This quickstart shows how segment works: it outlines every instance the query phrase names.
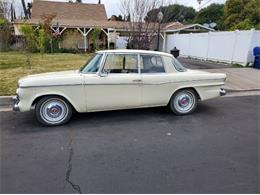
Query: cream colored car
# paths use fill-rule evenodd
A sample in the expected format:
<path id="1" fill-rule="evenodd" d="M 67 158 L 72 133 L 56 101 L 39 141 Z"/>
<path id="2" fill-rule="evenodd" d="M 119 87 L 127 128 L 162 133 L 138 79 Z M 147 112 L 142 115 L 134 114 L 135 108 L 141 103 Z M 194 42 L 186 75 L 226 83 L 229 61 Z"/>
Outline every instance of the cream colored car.
<path id="1" fill-rule="evenodd" d="M 51 126 L 56 125 L 60 125 L 68 122 L 74 110 L 80 113 L 88 112 L 134 108 L 164 106 L 168 106 L 177 115 L 183 115 L 192 113 L 196 109 L 198 100 L 205 100 L 225 95 L 225 91 L 221 88 L 226 80 L 226 75 L 218 73 L 210 73 L 202 71 L 186 69 L 170 54 L 160 52 L 136 50 L 108 50 L 97 52 L 89 61 L 88 63 L 79 70 L 47 73 L 27 76 L 19 80 L 18 84 L 17 95 L 15 99 L 14 110 L 24 112 L 35 108 L 35 113 L 38 121 L 45 125 Z"/>

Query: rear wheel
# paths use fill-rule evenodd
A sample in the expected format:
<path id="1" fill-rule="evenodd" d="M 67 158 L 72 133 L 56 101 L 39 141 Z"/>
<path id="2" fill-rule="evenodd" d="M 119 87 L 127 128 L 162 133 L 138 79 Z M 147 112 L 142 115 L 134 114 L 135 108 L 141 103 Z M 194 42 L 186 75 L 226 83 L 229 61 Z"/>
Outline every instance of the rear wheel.
<path id="1" fill-rule="evenodd" d="M 196 109 L 198 100 L 197 95 L 194 90 L 188 89 L 182 89 L 184 90 L 177 91 L 171 98 L 169 106 L 172 112 L 173 112 L 177 115 L 184 115 L 193 113 L 195 110 Z"/>
<path id="2" fill-rule="evenodd" d="M 72 108 L 70 104 L 67 101 L 60 97 L 53 96 L 49 96 L 47 97 L 43 97 L 36 105 L 35 112 L 37 120 L 41 123 L 48 126 L 55 126 L 64 124 L 70 120 L 72 113 Z"/>

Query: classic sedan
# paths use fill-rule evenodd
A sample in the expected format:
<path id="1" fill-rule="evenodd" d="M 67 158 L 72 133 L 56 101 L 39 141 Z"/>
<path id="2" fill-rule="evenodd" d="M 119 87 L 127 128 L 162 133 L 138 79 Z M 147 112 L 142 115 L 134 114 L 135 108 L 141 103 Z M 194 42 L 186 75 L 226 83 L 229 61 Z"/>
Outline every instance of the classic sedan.
<path id="1" fill-rule="evenodd" d="M 172 55 L 160 52 L 136 50 L 106 50 L 96 52 L 94 56 L 79 70 L 47 73 L 27 76 L 18 81 L 17 95 L 14 99 L 14 110 L 23 112 L 35 109 L 36 119 L 43 124 L 49 126 L 61 125 L 69 121 L 74 110 L 80 113 L 99 111 L 162 106 L 168 106 L 173 113 L 177 115 L 186 115 L 195 111 L 199 99 L 201 101 L 225 95 L 225 90 L 221 89 L 226 79 L 226 75 L 218 73 L 210 73 L 202 71 L 185 69 Z"/>

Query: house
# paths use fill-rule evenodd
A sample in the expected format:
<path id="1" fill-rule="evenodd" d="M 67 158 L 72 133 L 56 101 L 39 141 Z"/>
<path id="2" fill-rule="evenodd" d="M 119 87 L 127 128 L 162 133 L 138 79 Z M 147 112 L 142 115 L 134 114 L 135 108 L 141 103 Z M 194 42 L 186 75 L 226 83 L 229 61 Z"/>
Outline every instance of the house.
<path id="1" fill-rule="evenodd" d="M 127 37 L 129 32 L 125 28 L 127 22 L 121 22 L 111 19 L 110 21 L 107 16 L 104 4 L 75 3 L 65 2 L 59 2 L 38 0 L 34 0 L 31 12 L 31 18 L 25 21 L 23 20 L 15 20 L 14 23 L 15 35 L 21 35 L 20 28 L 21 24 L 27 23 L 37 28 L 43 16 L 49 15 L 53 15 L 55 16 L 50 27 L 54 34 L 62 36 L 62 40 L 60 44 L 60 48 L 76 49 L 80 49 L 86 52 L 91 48 L 92 43 L 90 37 L 90 32 L 96 27 L 101 28 L 100 43 L 100 48 L 111 48 L 111 46 L 116 48 L 125 46 L 119 45 L 121 38 Z M 198 24 L 188 25 L 184 25 L 178 22 L 174 22 L 172 23 L 162 24 L 160 38 L 161 46 L 161 50 L 165 50 L 166 39 L 168 34 L 176 33 L 205 32 L 212 31 L 214 30 Z"/>

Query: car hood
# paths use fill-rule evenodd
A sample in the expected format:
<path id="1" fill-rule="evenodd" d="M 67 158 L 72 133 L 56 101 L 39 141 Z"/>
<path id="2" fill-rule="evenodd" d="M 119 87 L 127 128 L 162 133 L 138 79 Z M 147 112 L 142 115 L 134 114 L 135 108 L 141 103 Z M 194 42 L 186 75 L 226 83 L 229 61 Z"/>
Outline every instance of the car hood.
<path id="1" fill-rule="evenodd" d="M 63 71 L 57 72 L 43 73 L 39 74 L 29 75 L 20 79 L 18 82 L 19 87 L 31 87 L 44 86 L 63 85 L 75 85 L 82 84 L 82 78 L 80 72 L 77 70 L 73 70 L 71 71 Z"/>

